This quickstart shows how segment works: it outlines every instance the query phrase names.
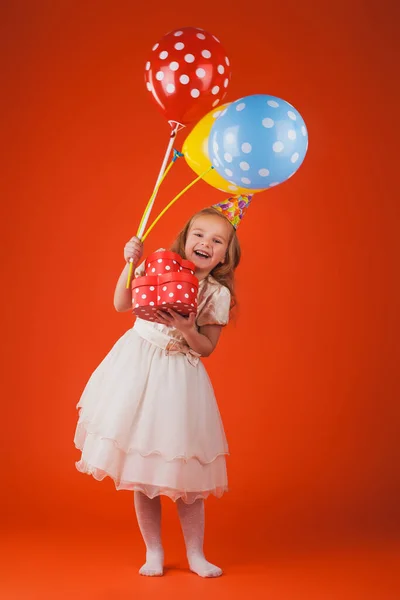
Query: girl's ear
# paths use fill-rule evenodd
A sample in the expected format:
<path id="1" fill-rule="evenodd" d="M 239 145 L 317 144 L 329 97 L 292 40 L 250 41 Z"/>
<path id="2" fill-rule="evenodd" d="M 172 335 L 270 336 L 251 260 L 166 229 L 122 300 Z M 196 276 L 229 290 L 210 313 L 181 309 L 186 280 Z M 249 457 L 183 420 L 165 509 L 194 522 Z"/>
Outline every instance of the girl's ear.
<path id="1" fill-rule="evenodd" d="M 229 246 L 222 261 L 221 260 L 221 264 L 223 264 L 228 261 L 229 257 L 228 258 L 229 250 Z"/>

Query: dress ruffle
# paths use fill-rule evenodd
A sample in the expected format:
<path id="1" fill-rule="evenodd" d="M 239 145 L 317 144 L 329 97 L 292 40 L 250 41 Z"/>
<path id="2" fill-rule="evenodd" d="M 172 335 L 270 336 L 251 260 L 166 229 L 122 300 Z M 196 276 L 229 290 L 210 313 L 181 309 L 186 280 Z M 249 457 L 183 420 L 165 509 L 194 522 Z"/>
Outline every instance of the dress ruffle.
<path id="1" fill-rule="evenodd" d="M 81 423 L 76 439 L 76 445 L 82 452 L 82 457 L 76 464 L 76 468 L 81 472 L 91 475 L 97 480 L 102 480 L 106 477 L 110 477 L 113 481 L 117 490 L 128 490 L 141 491 L 151 498 L 160 495 L 165 495 L 175 501 L 180 498 L 186 503 L 191 503 L 200 498 L 205 499 L 211 494 L 219 498 L 228 490 L 227 484 L 215 485 L 215 481 L 221 481 L 226 480 L 225 455 L 218 455 L 210 462 L 204 463 L 197 457 L 186 457 L 178 456 L 172 458 L 164 455 L 158 450 L 147 452 L 131 449 L 126 453 L 119 447 L 117 442 L 86 431 Z"/>

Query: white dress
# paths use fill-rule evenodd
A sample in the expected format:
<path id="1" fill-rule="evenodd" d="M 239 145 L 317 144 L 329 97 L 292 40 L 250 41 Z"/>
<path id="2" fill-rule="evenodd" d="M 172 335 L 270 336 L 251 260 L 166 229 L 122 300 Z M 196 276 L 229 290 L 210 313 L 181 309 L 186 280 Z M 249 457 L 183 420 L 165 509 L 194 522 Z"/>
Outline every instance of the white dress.
<path id="1" fill-rule="evenodd" d="M 175 501 L 180 498 L 188 504 L 212 494 L 219 497 L 228 489 L 225 457 L 229 451 L 222 422 L 211 382 L 199 356 L 189 348 L 181 333 L 175 329 L 136 318 L 135 324 L 116 343 L 91 376 L 78 403 L 79 417 L 75 435 L 75 445 L 81 452 L 81 458 L 76 464 L 78 471 L 92 475 L 99 481 L 108 476 L 113 479 L 117 489 L 139 490 L 151 498 L 164 494 Z M 229 319 L 230 291 L 209 276 L 199 283 L 197 326 L 212 324 L 226 325 Z M 136 270 L 136 276 L 143 275 L 143 264 Z"/>

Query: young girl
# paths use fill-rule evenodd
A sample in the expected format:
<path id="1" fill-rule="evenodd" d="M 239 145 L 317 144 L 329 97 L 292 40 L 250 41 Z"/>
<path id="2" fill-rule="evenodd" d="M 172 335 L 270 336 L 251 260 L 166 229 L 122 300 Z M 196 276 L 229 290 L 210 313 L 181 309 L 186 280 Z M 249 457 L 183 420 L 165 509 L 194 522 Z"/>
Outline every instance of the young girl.
<path id="1" fill-rule="evenodd" d="M 158 576 L 163 574 L 164 555 L 161 540 L 161 494 L 176 502 L 185 542 L 190 569 L 202 577 L 216 577 L 222 574 L 221 569 L 205 560 L 203 550 L 204 528 L 204 499 L 210 494 L 220 497 L 228 489 L 225 459 L 228 448 L 222 423 L 211 383 L 200 358 L 210 356 L 217 344 L 223 326 L 227 324 L 234 294 L 234 271 L 239 264 L 240 252 L 236 229 L 251 199 L 239 198 L 202 210 L 191 218 L 179 235 L 171 249 L 195 264 L 199 286 L 197 315 L 186 318 L 171 310 L 158 310 L 158 322 L 154 323 L 137 318 L 134 326 L 120 338 L 92 375 L 78 404 L 80 410 L 74 445 L 83 452 L 76 468 L 99 479 L 110 476 L 118 489 L 133 490 L 136 515 L 146 548 L 146 562 L 139 571 L 141 575 Z M 138 238 L 134 237 L 125 245 L 124 254 L 126 264 L 116 285 L 114 303 L 117 312 L 132 310 L 131 290 L 125 289 L 130 260 L 134 263 L 136 277 L 144 275 L 144 262 L 138 267 L 144 249 Z"/>

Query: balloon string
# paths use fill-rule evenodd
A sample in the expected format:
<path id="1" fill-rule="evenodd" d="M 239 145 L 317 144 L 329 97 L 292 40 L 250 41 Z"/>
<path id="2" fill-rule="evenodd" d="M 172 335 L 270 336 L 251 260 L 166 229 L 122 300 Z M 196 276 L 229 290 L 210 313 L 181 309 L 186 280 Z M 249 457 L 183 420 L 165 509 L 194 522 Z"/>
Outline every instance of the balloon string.
<path id="1" fill-rule="evenodd" d="M 160 170 L 155 186 L 153 193 L 147 205 L 141 220 L 141 221 L 137 234 L 137 236 L 140 240 L 142 236 L 147 224 L 147 222 L 154 204 L 155 198 L 160 187 L 161 183 L 164 178 L 164 173 L 166 169 L 169 156 L 173 147 L 173 144 L 178 131 L 179 131 L 180 123 L 176 123 L 175 127 L 171 133 L 170 138 L 168 145 Z M 178 158 L 174 155 L 173 162 Z"/>
<path id="2" fill-rule="evenodd" d="M 137 236 L 140 240 L 149 218 L 155 199 L 155 198 L 162 183 L 172 167 L 178 158 L 183 156 L 183 154 L 177 150 L 173 148 L 173 157 L 167 168 L 164 167 L 167 161 L 173 145 L 174 139 L 179 128 L 179 124 L 178 122 L 174 130 L 171 134 L 170 140 L 158 178 L 156 182 L 155 187 L 143 213 L 138 229 Z M 130 259 L 128 275 L 127 276 L 126 289 L 130 289 L 133 271 L 133 261 Z"/>
<path id="3" fill-rule="evenodd" d="M 173 158 L 168 166 L 162 175 L 160 180 L 156 184 L 155 188 L 148 202 L 144 211 L 138 228 L 137 237 L 141 237 L 140 233 L 142 229 L 144 229 L 143 225 L 145 221 L 145 219 L 150 207 L 152 204 L 158 191 L 167 175 L 179 156 L 180 157 L 184 155 L 178 151 L 174 149 L 174 154 Z"/>
<path id="4" fill-rule="evenodd" d="M 145 234 L 144 234 L 141 241 L 144 241 L 157 223 L 161 218 L 178 199 L 187 191 L 208 173 L 208 172 L 215 167 L 211 166 L 189 184 L 176 196 L 170 202 L 160 213 L 149 227 Z"/>

